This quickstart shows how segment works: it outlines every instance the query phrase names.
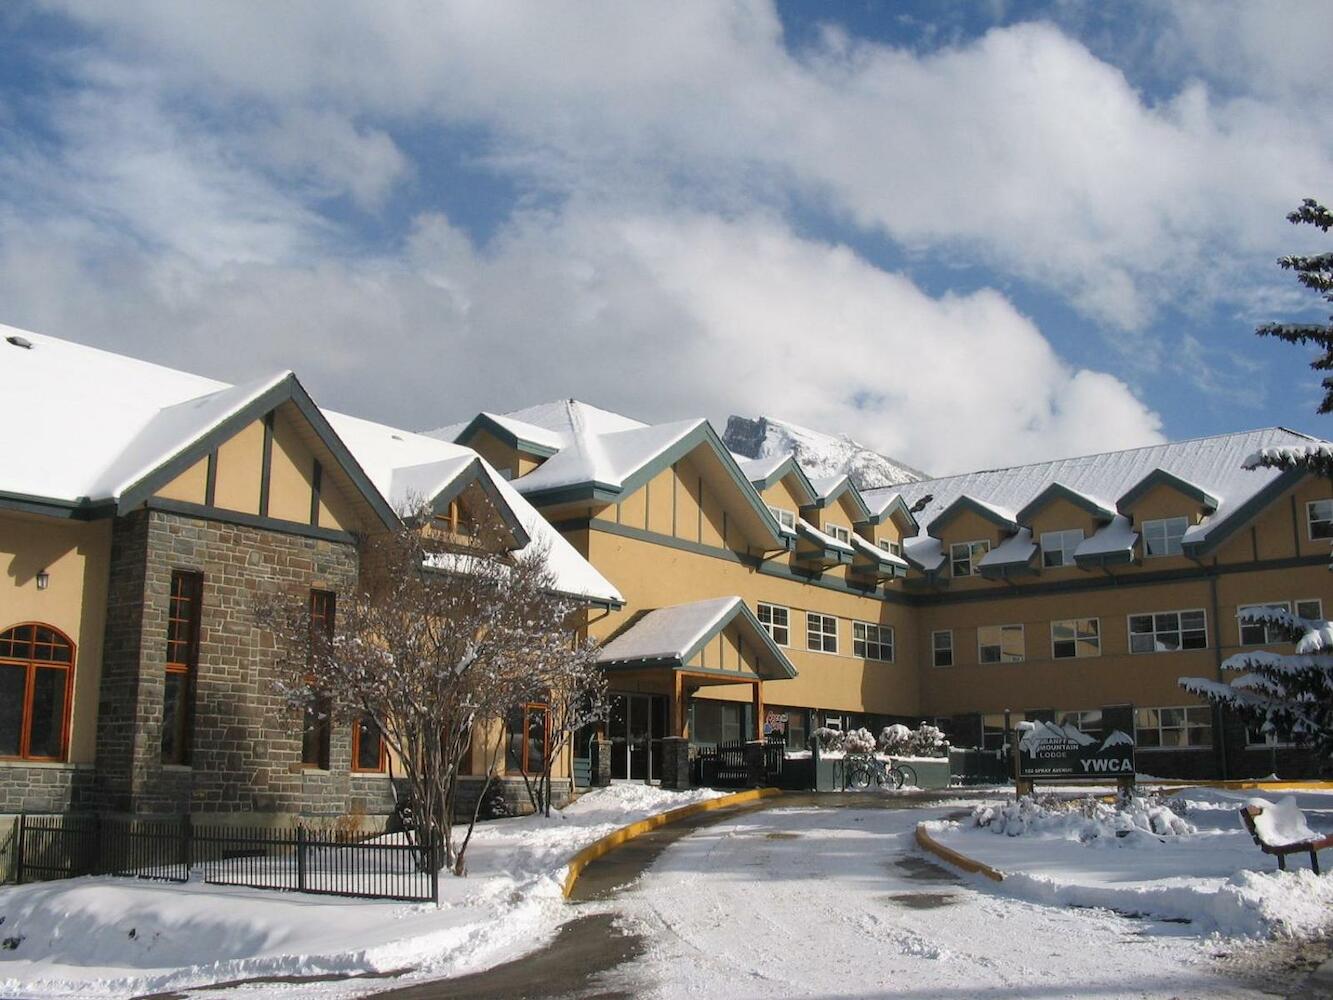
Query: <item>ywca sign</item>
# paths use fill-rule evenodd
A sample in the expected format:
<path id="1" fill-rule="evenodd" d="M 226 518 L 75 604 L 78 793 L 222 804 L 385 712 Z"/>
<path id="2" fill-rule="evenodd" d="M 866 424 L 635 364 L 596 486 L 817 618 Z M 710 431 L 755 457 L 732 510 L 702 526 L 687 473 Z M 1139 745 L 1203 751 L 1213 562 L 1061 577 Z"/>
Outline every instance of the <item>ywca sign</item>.
<path id="1" fill-rule="evenodd" d="M 1020 778 L 1054 778 L 1132 777 L 1135 773 L 1133 737 L 1119 730 L 1113 730 L 1103 741 L 1090 736 L 1072 726 L 1038 721 L 1019 723 L 1021 734 L 1018 744 Z"/>

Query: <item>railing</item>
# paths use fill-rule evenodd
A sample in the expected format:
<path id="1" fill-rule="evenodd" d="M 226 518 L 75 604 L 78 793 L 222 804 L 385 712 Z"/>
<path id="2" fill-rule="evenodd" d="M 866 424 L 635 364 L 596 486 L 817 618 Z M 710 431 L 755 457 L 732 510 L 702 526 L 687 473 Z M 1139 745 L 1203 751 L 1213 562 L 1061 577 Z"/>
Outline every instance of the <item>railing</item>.
<path id="1" fill-rule="evenodd" d="M 781 778 L 785 760 L 785 743 L 783 739 L 770 738 L 761 742 L 739 740 L 698 747 L 695 753 L 695 783 L 707 787 L 752 787 L 764 784 L 777 784 Z"/>
<path id="2" fill-rule="evenodd" d="M 12 832 L 4 880 L 18 883 L 96 874 L 181 882 L 196 878 L 210 884 L 408 901 L 438 901 L 439 850 L 432 852 L 415 844 L 408 833 L 363 834 L 337 830 L 316 830 L 301 826 L 282 828 L 252 828 L 193 824 L 188 818 L 164 820 L 125 819 L 75 815 L 20 816 Z"/>

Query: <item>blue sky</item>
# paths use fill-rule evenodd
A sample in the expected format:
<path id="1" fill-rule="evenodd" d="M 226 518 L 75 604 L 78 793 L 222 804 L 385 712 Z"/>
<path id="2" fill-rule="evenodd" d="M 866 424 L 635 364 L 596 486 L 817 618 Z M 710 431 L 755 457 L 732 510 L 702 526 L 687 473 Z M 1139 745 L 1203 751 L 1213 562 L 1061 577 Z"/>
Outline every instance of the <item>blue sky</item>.
<path id="1" fill-rule="evenodd" d="M 1258 321 L 1320 317 L 1319 302 L 1273 265 L 1278 253 L 1323 248 L 1316 235 L 1283 221 L 1302 197 L 1333 198 L 1333 90 L 1323 50 L 1333 28 L 1327 3 L 760 3 L 186 4 L 125 0 L 5 5 L 0 26 L 0 320 L 234 381 L 293 367 L 322 404 L 417 429 L 569 395 L 653 420 L 765 414 L 852 436 L 918 467 L 941 473 L 1279 423 L 1328 436 L 1305 351 L 1253 337 Z"/>

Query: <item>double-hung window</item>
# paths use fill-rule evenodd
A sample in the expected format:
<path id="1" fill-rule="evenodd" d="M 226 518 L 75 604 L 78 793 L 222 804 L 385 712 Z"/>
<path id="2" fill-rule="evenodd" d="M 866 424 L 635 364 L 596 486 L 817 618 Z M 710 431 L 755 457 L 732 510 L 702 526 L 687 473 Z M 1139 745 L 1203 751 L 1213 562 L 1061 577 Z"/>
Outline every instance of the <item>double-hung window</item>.
<path id="1" fill-rule="evenodd" d="M 990 551 L 990 541 L 982 540 L 950 544 L 951 577 L 963 577 L 979 575 L 980 571 L 978 565 L 979 561 Z"/>
<path id="2" fill-rule="evenodd" d="M 508 740 L 506 751 L 506 769 L 510 772 L 518 772 L 530 775 L 543 773 L 549 742 L 549 719 L 548 706 L 543 703 L 530 703 L 514 707 L 507 720 Z"/>
<path id="3" fill-rule="evenodd" d="M 1295 601 L 1295 612 L 1297 616 L 1307 621 L 1323 621 L 1322 604 L 1321 599 L 1303 599 Z"/>
<path id="4" fill-rule="evenodd" d="M 161 740 L 161 759 L 164 764 L 184 765 L 189 763 L 192 721 L 193 688 L 198 665 L 203 577 L 197 572 L 174 571 L 172 575 L 168 610 L 166 659 Z"/>
<path id="5" fill-rule="evenodd" d="M 1184 706 L 1182 707 L 1140 708 L 1135 711 L 1136 743 L 1139 748 L 1203 748 L 1212 746 L 1212 712 L 1209 706 Z"/>
<path id="6" fill-rule="evenodd" d="M 842 544 L 850 544 L 850 530 L 846 527 L 841 525 L 829 523 L 825 525 L 823 532 Z"/>
<path id="7" fill-rule="evenodd" d="M 1099 620 L 1095 618 L 1082 618 L 1052 622 L 1052 654 L 1054 658 L 1082 658 L 1099 656 L 1101 652 L 1100 645 Z"/>
<path id="8" fill-rule="evenodd" d="M 1333 539 L 1333 499 L 1324 499 L 1307 502 L 1307 513 L 1309 536 L 1311 540 L 1328 539 Z"/>
<path id="9" fill-rule="evenodd" d="M 757 617 L 761 624 L 770 635 L 775 643 L 780 646 L 788 646 L 790 642 L 790 613 L 788 608 L 760 602 L 757 607 Z"/>
<path id="10" fill-rule="evenodd" d="M 326 770 L 330 769 L 330 753 L 332 702 L 328 694 L 311 687 L 303 714 L 302 743 L 302 763 L 304 767 Z M 312 590 L 310 594 L 310 638 L 312 658 L 327 654 L 333 640 L 336 595 L 331 591 Z"/>
<path id="11" fill-rule="evenodd" d="M 1080 528 L 1060 531 L 1044 532 L 1040 536 L 1043 566 L 1049 568 L 1075 565 L 1074 555 L 1075 551 L 1084 538 L 1084 533 Z"/>
<path id="12" fill-rule="evenodd" d="M 353 724 L 352 741 L 352 758 L 351 769 L 356 772 L 383 772 L 386 767 L 386 749 L 382 733 L 378 725 L 370 715 L 363 715 Z"/>
<path id="13" fill-rule="evenodd" d="M 1130 615 L 1128 621 L 1131 653 L 1169 652 L 1183 650 L 1207 648 L 1206 615 L 1202 609 Z"/>
<path id="14" fill-rule="evenodd" d="M 1246 612 L 1259 612 L 1271 610 L 1290 611 L 1288 602 L 1273 602 L 1275 603 L 1245 605 L 1237 608 L 1239 622 L 1240 644 L 1245 645 L 1257 645 L 1274 644 L 1287 641 L 1286 630 L 1280 626 L 1260 621 L 1250 621 L 1245 618 Z"/>
<path id="15" fill-rule="evenodd" d="M 949 667 L 954 665 L 953 635 L 951 630 L 940 630 L 932 632 L 932 661 L 934 667 Z"/>
<path id="16" fill-rule="evenodd" d="M 868 659 L 892 662 L 894 658 L 894 631 L 892 627 L 863 622 L 855 621 L 852 623 L 853 637 L 853 655 Z"/>
<path id="17" fill-rule="evenodd" d="M 981 664 L 1022 662 L 1025 657 L 1023 625 L 1003 625 L 1001 626 L 984 626 L 978 629 L 978 657 Z"/>
<path id="18" fill-rule="evenodd" d="M 796 514 L 791 510 L 771 505 L 768 508 L 781 527 L 794 533 L 796 525 Z"/>
<path id="19" fill-rule="evenodd" d="M 879 548 L 896 556 L 901 556 L 901 543 L 889 540 L 881 540 L 877 543 Z"/>
<path id="20" fill-rule="evenodd" d="M 837 633 L 837 617 L 826 615 L 808 611 L 807 616 L 807 649 L 829 653 L 837 653 L 838 648 Z"/>
<path id="21" fill-rule="evenodd" d="M 1163 519 L 1147 520 L 1142 523 L 1142 531 L 1145 557 L 1155 557 L 1182 555 L 1182 540 L 1189 523 L 1187 517 L 1173 517 Z"/>

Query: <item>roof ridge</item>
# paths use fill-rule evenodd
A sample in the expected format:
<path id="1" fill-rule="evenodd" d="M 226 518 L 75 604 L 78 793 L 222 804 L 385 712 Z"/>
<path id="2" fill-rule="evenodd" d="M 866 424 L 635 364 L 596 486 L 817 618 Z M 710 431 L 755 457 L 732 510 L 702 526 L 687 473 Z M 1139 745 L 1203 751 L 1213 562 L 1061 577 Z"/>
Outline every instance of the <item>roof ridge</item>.
<path id="1" fill-rule="evenodd" d="M 1313 441 L 1323 440 L 1278 424 L 1246 430 L 1199 436 L 1100 452 L 1067 455 L 1051 459 L 1008 466 L 969 470 L 951 475 L 880 487 L 874 487 L 864 491 L 878 493 L 888 490 L 900 491 L 907 487 L 919 487 L 934 483 L 941 483 L 973 476 L 1012 472 L 1017 470 L 1037 468 L 1080 459 L 1091 459 L 1109 455 L 1117 455 L 1206 441 L 1234 438 L 1270 431 L 1281 431 L 1298 435 Z"/>

